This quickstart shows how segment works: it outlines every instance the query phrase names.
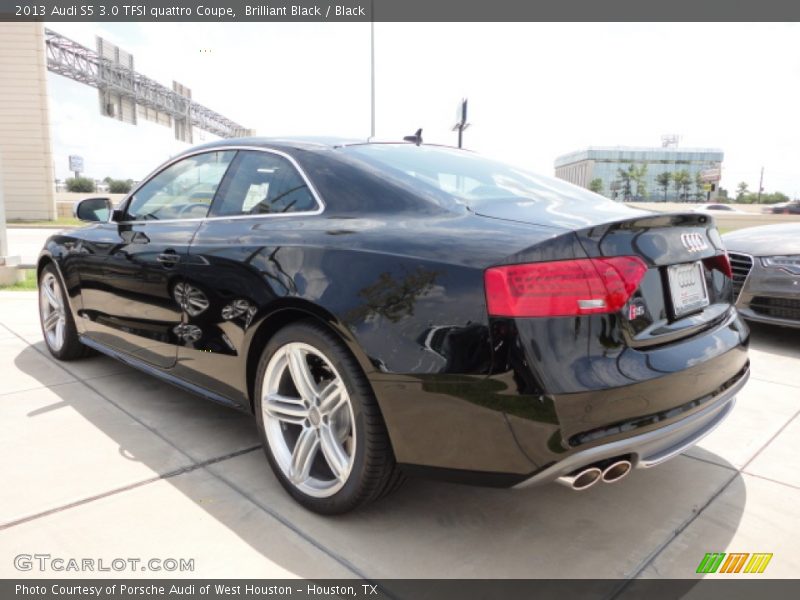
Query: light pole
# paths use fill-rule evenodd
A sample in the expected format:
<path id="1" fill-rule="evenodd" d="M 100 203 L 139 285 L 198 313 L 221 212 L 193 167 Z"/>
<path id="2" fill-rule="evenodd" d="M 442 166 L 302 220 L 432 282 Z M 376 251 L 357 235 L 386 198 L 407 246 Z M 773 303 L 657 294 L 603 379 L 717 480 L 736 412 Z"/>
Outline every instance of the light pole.
<path id="1" fill-rule="evenodd" d="M 458 148 L 462 148 L 463 138 L 463 133 L 470 125 L 467 121 L 467 111 L 468 101 L 465 97 L 460 104 L 457 113 L 457 121 L 452 130 L 458 132 Z"/>
<path id="2" fill-rule="evenodd" d="M 371 96 L 371 120 L 370 139 L 375 137 L 376 120 L 375 113 L 375 46 L 374 15 L 374 2 L 370 3 L 371 16 L 370 27 L 370 68 L 371 72 L 370 76 Z"/>

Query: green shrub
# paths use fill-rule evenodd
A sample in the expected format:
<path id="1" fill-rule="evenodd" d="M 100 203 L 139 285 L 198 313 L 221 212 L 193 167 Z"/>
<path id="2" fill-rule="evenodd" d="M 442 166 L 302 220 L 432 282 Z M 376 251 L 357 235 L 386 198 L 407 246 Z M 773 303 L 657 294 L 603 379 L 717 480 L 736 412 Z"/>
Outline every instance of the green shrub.
<path id="1" fill-rule="evenodd" d="M 109 192 L 115 194 L 126 194 L 130 192 L 133 184 L 132 180 L 119 180 L 111 179 L 107 181 L 109 188 Z"/>
<path id="2" fill-rule="evenodd" d="M 91 179 L 84 177 L 76 177 L 74 178 L 70 178 L 66 180 L 66 184 L 68 192 L 88 193 L 95 192 L 96 190 L 95 182 Z"/>

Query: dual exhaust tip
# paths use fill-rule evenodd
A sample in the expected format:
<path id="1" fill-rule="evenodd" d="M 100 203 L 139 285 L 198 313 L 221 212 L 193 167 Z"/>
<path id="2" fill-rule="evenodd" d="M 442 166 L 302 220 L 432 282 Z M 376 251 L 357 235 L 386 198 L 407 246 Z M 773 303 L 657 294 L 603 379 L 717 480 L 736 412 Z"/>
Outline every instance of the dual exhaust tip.
<path id="1" fill-rule="evenodd" d="M 608 483 L 613 483 L 628 475 L 632 468 L 632 464 L 629 460 L 621 459 L 605 464 L 591 465 L 576 471 L 569 475 L 561 476 L 556 481 L 576 491 L 586 490 L 601 481 Z"/>

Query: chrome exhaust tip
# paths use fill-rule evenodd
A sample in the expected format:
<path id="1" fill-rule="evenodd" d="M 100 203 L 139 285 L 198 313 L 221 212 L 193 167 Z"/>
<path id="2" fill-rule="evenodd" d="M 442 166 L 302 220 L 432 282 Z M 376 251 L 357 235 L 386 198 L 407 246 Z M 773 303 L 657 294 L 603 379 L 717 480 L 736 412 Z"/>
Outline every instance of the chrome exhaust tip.
<path id="1" fill-rule="evenodd" d="M 621 479 L 630 473 L 632 466 L 631 462 L 627 460 L 620 460 L 611 464 L 602 471 L 602 480 L 606 483 L 613 483 Z"/>
<path id="2" fill-rule="evenodd" d="M 589 488 L 600 481 L 603 472 L 597 467 L 591 467 L 579 470 L 569 475 L 560 476 L 556 481 L 559 483 L 577 491 L 581 491 Z"/>

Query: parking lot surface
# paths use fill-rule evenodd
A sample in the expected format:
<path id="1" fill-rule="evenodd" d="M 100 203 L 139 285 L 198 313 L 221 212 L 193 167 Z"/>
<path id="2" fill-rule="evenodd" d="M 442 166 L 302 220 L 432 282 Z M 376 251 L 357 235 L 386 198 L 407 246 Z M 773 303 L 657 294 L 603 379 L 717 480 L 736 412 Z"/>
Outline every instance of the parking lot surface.
<path id="1" fill-rule="evenodd" d="M 638 470 L 616 485 L 598 485 L 580 494 L 558 485 L 520 490 L 487 489 L 410 479 L 397 493 L 363 511 L 328 519 L 303 510 L 288 497 L 269 470 L 251 417 L 205 401 L 101 356 L 66 364 L 52 360 L 41 339 L 34 292 L 0 292 L 0 577 L 123 577 L 485 578 L 692 578 L 706 552 L 774 553 L 763 575 L 730 575 L 734 577 L 796 577 L 800 567 L 800 332 L 753 325 L 751 380 L 740 395 L 732 416 L 694 449 L 654 469 Z M 53 557 L 112 560 L 117 557 L 194 559 L 194 571 L 169 573 L 148 571 L 92 572 L 18 571 L 14 556 L 46 552 Z"/>

